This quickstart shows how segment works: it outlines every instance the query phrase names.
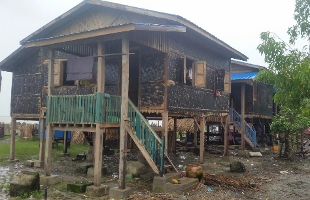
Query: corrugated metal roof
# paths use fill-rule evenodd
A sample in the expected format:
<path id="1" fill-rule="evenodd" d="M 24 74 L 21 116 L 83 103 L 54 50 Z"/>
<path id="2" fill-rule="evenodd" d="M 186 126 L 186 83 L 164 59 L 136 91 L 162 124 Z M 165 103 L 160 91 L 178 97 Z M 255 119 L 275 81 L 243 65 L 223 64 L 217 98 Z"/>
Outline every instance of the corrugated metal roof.
<path id="1" fill-rule="evenodd" d="M 98 30 L 102 30 L 107 29 L 113 27 L 119 27 L 125 25 L 130 25 L 130 24 L 138 26 L 152 27 L 156 27 L 173 28 L 178 28 L 186 30 L 186 28 L 185 26 L 175 25 L 166 25 L 158 24 L 144 23 L 140 23 L 132 22 L 134 23 L 121 24 L 113 26 L 96 29 L 93 29 L 85 31 L 76 32 L 68 34 L 55 36 L 50 37 L 46 38 L 40 38 L 27 41 L 25 41 L 25 43 L 29 43 L 34 42 L 46 40 L 57 38 L 61 38 L 62 37 L 74 35 L 82 33 L 94 31 Z M 137 30 L 140 30 L 138 27 Z"/>
<path id="2" fill-rule="evenodd" d="M 257 76 L 258 72 L 251 72 L 247 73 L 232 73 L 231 78 L 232 81 L 237 80 L 252 80 Z"/>

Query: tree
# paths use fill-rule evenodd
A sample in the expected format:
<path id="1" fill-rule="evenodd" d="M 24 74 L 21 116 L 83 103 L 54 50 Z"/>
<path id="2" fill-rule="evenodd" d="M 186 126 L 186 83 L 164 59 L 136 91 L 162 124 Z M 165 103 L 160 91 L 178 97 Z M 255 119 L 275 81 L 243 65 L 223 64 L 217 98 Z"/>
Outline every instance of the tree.
<path id="1" fill-rule="evenodd" d="M 274 102 L 281 106 L 281 111 L 278 115 L 274 117 L 271 126 L 273 132 L 284 134 L 285 142 L 285 156 L 290 158 L 294 144 L 293 136 L 305 128 L 309 127 L 310 115 L 310 62 L 309 55 L 306 48 L 300 49 L 292 48 L 298 38 L 306 39 L 310 39 L 310 0 L 296 0 L 294 18 L 296 20 L 296 24 L 288 29 L 288 33 L 290 37 L 289 44 L 285 42 L 272 33 L 268 32 L 261 33 L 262 44 L 258 45 L 258 50 L 264 57 L 265 62 L 269 65 L 268 70 L 259 72 L 257 79 L 266 83 L 274 86 L 275 93 L 274 98 Z"/>

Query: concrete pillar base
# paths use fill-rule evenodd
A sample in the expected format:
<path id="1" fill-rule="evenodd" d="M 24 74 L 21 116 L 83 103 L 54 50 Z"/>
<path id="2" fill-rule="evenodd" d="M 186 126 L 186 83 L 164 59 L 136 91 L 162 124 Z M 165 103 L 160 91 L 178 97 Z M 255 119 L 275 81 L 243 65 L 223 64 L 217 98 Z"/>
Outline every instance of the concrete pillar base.
<path id="1" fill-rule="evenodd" d="M 238 150 L 238 156 L 240 157 L 249 158 L 249 150 Z"/>
<path id="2" fill-rule="evenodd" d="M 37 168 L 43 168 L 44 166 L 44 162 L 42 161 L 37 161 L 39 160 L 35 161 L 34 162 L 34 167 Z"/>
<path id="3" fill-rule="evenodd" d="M 96 186 L 92 185 L 93 186 L 88 186 L 86 189 L 86 195 L 90 197 L 102 197 L 109 194 L 109 188 L 110 190 L 109 186 L 105 185 Z"/>
<path id="4" fill-rule="evenodd" d="M 161 193 L 166 192 L 166 183 L 171 181 L 173 179 L 179 179 L 180 177 L 181 176 L 177 173 L 169 173 L 165 174 L 165 177 L 155 176 L 153 180 L 152 191 L 156 193 Z"/>
<path id="5" fill-rule="evenodd" d="M 109 193 L 109 198 L 114 199 L 123 199 L 127 197 L 134 192 L 133 191 L 130 187 L 128 187 L 125 189 L 119 189 L 116 187 L 112 188 L 110 188 Z"/>
<path id="6" fill-rule="evenodd" d="M 42 175 L 41 177 L 40 175 L 40 185 L 43 185 L 48 186 L 56 184 L 60 182 L 61 180 L 59 176 L 57 175 L 46 176 Z"/>
<path id="7" fill-rule="evenodd" d="M 30 160 L 28 160 L 24 162 L 24 165 L 28 167 L 34 167 L 34 161 Z"/>

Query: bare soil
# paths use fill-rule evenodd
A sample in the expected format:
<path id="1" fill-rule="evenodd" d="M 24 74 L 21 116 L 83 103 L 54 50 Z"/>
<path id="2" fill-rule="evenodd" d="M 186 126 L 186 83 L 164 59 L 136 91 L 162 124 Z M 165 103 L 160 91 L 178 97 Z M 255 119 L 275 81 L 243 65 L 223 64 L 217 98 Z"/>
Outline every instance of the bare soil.
<path id="1" fill-rule="evenodd" d="M 257 199 L 266 199 L 270 200 L 275 199 L 310 199 L 310 161 L 306 158 L 297 158 L 293 161 L 280 159 L 277 154 L 272 153 L 268 154 L 263 154 L 263 157 L 242 158 L 235 156 L 225 157 L 221 156 L 221 147 L 216 147 L 215 151 L 209 147 L 203 167 L 205 173 L 233 180 L 237 182 L 245 182 L 251 185 L 251 187 L 239 186 L 241 187 L 233 187 L 224 183 L 220 184 L 212 182 L 206 183 L 203 180 L 196 189 L 182 195 L 172 194 L 155 194 L 151 192 L 152 179 L 144 180 L 136 178 L 126 185 L 134 188 L 135 193 L 127 198 L 130 199 L 190 199 L 194 200 L 199 199 Z M 84 161 L 72 161 L 72 157 L 60 157 L 58 160 L 53 162 L 53 173 L 60 175 L 63 181 L 63 185 L 54 186 L 47 189 L 48 199 L 92 199 L 83 194 L 76 194 L 65 191 L 65 183 L 81 181 L 92 181 L 92 177 L 87 177 L 87 175 L 75 173 L 75 168 L 76 164 Z M 8 195 L 7 186 L 5 186 L 16 174 L 22 170 L 30 170 L 21 163 L 16 163 L 3 166 L 0 166 L 0 199 L 11 199 Z M 103 183 L 113 187 L 117 187 L 118 171 L 118 153 L 113 156 L 104 156 L 102 164 L 108 168 L 108 175 L 103 176 Z M 171 158 L 179 170 L 185 170 L 188 163 L 197 163 L 199 157 L 190 152 L 180 152 L 176 154 L 171 154 Z M 247 172 L 243 173 L 233 173 L 229 172 L 229 164 L 232 159 L 237 159 L 242 161 L 246 165 Z M 134 153 L 129 155 L 129 160 L 139 160 L 139 157 Z M 43 175 L 44 173 L 43 169 L 34 169 L 39 171 Z"/>

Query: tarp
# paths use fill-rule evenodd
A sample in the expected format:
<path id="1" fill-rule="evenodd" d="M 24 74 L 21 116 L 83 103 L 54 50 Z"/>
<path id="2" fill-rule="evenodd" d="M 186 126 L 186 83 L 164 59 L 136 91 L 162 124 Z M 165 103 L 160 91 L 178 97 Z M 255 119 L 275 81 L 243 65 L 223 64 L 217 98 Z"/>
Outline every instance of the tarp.
<path id="1" fill-rule="evenodd" d="M 74 57 L 68 58 L 67 65 L 67 81 L 76 80 L 88 80 L 92 79 L 92 71 L 94 60 L 95 59 L 91 56 L 87 57 Z"/>

